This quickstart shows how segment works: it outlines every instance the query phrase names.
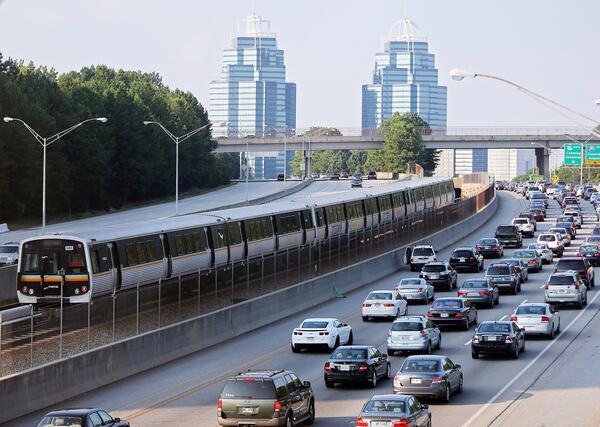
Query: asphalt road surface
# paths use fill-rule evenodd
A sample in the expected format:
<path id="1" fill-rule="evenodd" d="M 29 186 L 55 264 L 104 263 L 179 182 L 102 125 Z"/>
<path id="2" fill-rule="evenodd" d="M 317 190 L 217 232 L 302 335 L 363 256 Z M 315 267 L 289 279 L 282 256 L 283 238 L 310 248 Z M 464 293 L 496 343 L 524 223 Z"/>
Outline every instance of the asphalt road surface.
<path id="1" fill-rule="evenodd" d="M 15 426 L 32 426 L 48 410 L 63 407 L 95 406 L 107 409 L 115 416 L 130 420 L 132 426 L 216 426 L 217 397 L 226 378 L 248 368 L 286 368 L 294 370 L 300 378 L 311 382 L 316 396 L 316 426 L 353 426 L 362 405 L 371 395 L 392 392 L 392 380 L 380 381 L 376 389 L 358 386 L 337 386 L 333 389 L 326 389 L 323 382 L 323 366 L 330 352 L 292 353 L 289 345 L 291 332 L 304 318 L 322 316 L 339 318 L 353 326 L 355 344 L 375 344 L 384 352 L 389 322 L 361 322 L 360 305 L 370 290 L 392 288 L 400 278 L 413 277 L 417 274 L 403 270 L 348 294 L 347 298 L 334 300 L 227 342 L 85 394 L 10 423 Z M 488 356 L 478 360 L 471 359 L 469 344 L 474 327 L 467 331 L 444 329 L 442 349 L 434 353 L 447 355 L 456 363 L 461 364 L 464 375 L 464 392 L 453 395 L 449 405 L 429 400 L 434 426 L 562 426 L 567 425 L 598 426 L 599 371 L 598 366 L 598 313 L 600 306 L 598 287 L 588 293 L 589 303 L 585 309 L 561 308 L 561 334 L 553 340 L 531 338 L 526 341 L 526 350 L 518 360 Z M 553 268 L 546 265 L 541 273 L 531 273 L 519 295 L 502 295 L 498 306 L 492 309 L 479 309 L 479 321 L 506 319 L 521 302 L 543 302 L 543 285 Z M 454 246 L 473 245 L 479 238 L 492 236 L 497 225 L 508 222 L 527 207 L 527 202 L 519 196 L 499 191 L 500 204 L 497 214 L 489 222 L 455 245 L 440 252 L 438 259 L 447 259 Z M 583 202 L 586 222 L 565 254 L 574 254 L 580 242 L 589 234 L 595 220 L 589 202 Z M 556 201 L 551 201 L 548 221 L 538 224 L 538 232 L 545 230 L 560 212 Z M 410 305 L 409 314 L 426 314 L 428 305 Z M 392 367 L 394 374 L 404 360 L 404 356 L 392 356 Z M 459 282 L 467 278 L 480 277 L 484 273 L 459 273 Z M 436 296 L 451 296 L 456 292 L 437 292 Z M 577 412 L 576 424 L 568 421 L 573 412 Z M 506 249 L 505 256 L 510 256 L 515 249 Z M 526 244 L 535 239 L 525 239 Z"/>

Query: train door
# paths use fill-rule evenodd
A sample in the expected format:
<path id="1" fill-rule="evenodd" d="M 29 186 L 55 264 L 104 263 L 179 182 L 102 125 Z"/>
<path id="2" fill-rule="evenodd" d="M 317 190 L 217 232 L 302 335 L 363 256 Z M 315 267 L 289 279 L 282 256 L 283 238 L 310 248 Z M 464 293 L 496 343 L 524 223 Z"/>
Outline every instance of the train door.
<path id="1" fill-rule="evenodd" d="M 225 235 L 225 224 L 218 224 L 216 225 L 210 226 L 210 235 L 212 242 L 214 266 L 226 263 L 229 261 L 229 253 Z"/>
<path id="2" fill-rule="evenodd" d="M 114 292 L 118 291 L 121 287 L 122 279 L 121 268 L 117 246 L 116 242 L 111 242 L 107 244 L 109 249 L 112 268 L 113 286 Z"/>
<path id="3" fill-rule="evenodd" d="M 158 236 L 160 237 L 161 245 L 163 256 L 163 271 L 164 277 L 169 278 L 172 274 L 172 262 L 170 254 L 170 248 L 168 239 L 165 233 Z"/>

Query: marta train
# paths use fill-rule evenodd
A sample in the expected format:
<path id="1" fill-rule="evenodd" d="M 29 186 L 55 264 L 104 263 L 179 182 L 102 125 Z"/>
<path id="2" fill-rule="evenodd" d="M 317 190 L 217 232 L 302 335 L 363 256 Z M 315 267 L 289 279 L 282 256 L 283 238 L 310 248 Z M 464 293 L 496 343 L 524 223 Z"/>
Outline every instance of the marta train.
<path id="1" fill-rule="evenodd" d="M 117 293 L 129 289 L 154 283 L 181 275 L 191 274 L 217 266 L 308 244 L 315 245 L 327 238 L 390 222 L 398 218 L 408 218 L 424 211 L 452 204 L 456 195 L 452 178 L 433 177 L 412 181 L 405 181 L 318 197 L 296 197 L 289 201 L 148 220 L 69 235 L 46 235 L 26 239 L 21 242 L 16 286 L 19 302 L 29 304 L 60 297 L 71 303 L 86 303 L 99 296 Z"/>

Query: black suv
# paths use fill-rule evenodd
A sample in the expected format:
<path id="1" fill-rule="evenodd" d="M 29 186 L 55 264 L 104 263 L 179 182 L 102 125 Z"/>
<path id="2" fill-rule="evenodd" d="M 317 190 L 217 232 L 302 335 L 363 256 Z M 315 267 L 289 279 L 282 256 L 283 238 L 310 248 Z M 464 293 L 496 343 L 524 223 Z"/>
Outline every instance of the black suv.
<path id="1" fill-rule="evenodd" d="M 301 382 L 293 371 L 287 370 L 249 370 L 227 380 L 219 397 L 217 415 L 218 425 L 227 426 L 250 425 L 255 426 L 292 426 L 300 423 L 313 424 L 315 417 L 315 406 L 313 390 L 309 381 Z"/>
<path id="2" fill-rule="evenodd" d="M 594 269 L 591 264 L 589 260 L 584 257 L 562 257 L 558 262 L 556 266 L 554 272 L 576 271 L 581 277 L 585 284 L 588 289 L 595 286 Z"/>
<path id="3" fill-rule="evenodd" d="M 449 262 L 452 267 L 456 270 L 463 269 L 469 270 L 473 272 L 477 272 L 484 269 L 484 258 L 482 254 L 477 251 L 477 249 L 470 247 L 461 247 L 455 249 L 451 255 Z"/>
<path id="4" fill-rule="evenodd" d="M 450 291 L 453 289 L 457 288 L 457 273 L 448 262 L 443 262 L 433 261 L 424 265 L 421 271 L 420 275 L 427 283 L 432 285 L 436 290 L 442 288 Z"/>
<path id="5" fill-rule="evenodd" d="M 504 247 L 511 245 L 518 248 L 522 247 L 522 237 L 521 233 L 516 225 L 501 225 L 496 228 L 495 236 L 500 242 Z"/>

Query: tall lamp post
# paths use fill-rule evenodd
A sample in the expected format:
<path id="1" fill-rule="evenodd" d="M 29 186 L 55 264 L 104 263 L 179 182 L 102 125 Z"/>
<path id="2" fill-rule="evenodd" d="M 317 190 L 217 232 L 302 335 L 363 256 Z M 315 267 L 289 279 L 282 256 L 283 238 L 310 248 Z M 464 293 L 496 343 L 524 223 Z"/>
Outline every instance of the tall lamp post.
<path id="1" fill-rule="evenodd" d="M 144 121 L 143 124 L 148 125 L 153 124 L 159 126 L 171 139 L 175 144 L 176 148 L 176 152 L 175 191 L 175 215 L 178 216 L 178 202 L 179 198 L 178 193 L 178 186 L 179 164 L 179 144 L 184 141 L 196 134 L 202 130 L 208 127 L 211 123 L 205 125 L 191 131 L 181 136 L 176 136 L 167 129 L 160 123 L 155 121 Z"/>
<path id="2" fill-rule="evenodd" d="M 46 171 L 47 147 L 74 130 L 86 123 L 94 121 L 98 121 L 102 123 L 106 123 L 108 119 L 103 117 L 87 119 L 49 137 L 43 137 L 26 123 L 21 119 L 9 117 L 3 117 L 4 122 L 9 123 L 14 121 L 22 124 L 35 138 L 43 148 L 43 160 L 42 205 L 42 234 L 45 234 L 46 220 Z"/>

